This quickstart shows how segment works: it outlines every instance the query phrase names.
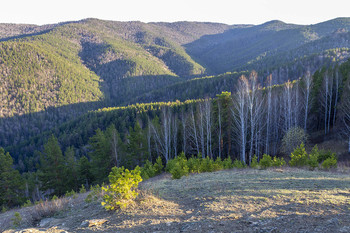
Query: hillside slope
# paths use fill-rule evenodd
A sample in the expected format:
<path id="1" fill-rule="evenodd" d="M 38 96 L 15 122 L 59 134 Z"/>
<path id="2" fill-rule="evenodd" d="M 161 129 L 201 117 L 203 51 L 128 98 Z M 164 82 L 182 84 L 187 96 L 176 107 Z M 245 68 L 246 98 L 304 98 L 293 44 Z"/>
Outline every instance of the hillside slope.
<path id="1" fill-rule="evenodd" d="M 261 83 L 268 74 L 273 74 L 276 84 L 301 77 L 307 69 L 313 72 L 322 66 L 344 61 L 349 57 L 349 18 L 341 18 L 310 26 L 290 25 L 276 20 L 260 25 L 229 25 L 213 23 L 186 22 L 164 23 L 120 22 L 91 19 L 44 26 L 26 25 L 0 24 L 0 87 L 1 93 L 0 130 L 1 146 L 5 147 L 15 145 L 41 133 L 50 130 L 91 110 L 106 107 L 113 107 L 138 102 L 146 102 L 193 99 L 205 97 L 213 97 L 223 91 L 233 91 L 238 74 L 231 73 L 206 77 L 211 73 L 222 73 L 227 71 L 256 69 L 261 75 Z"/>
<path id="2" fill-rule="evenodd" d="M 242 68 L 249 62 L 281 53 L 291 51 L 310 42 L 316 42 L 332 34 L 337 31 L 349 31 L 350 27 L 350 18 L 338 18 L 329 21 L 313 25 L 307 25 L 307 26 L 287 24 L 280 21 L 272 21 L 259 25 L 246 28 L 238 28 L 232 29 L 220 34 L 204 36 L 200 39 L 185 45 L 189 54 L 199 61 L 205 67 L 215 73 L 222 73 Z M 298 58 L 310 55 L 315 52 L 321 52 L 326 48 L 320 47 L 311 51 L 302 49 L 298 55 Z M 325 49 L 343 47 L 336 40 Z M 293 61 L 296 57 L 287 57 L 288 61 Z M 253 65 L 249 68 L 260 70 Z M 348 36 L 346 46 L 349 47 Z M 264 65 L 268 66 L 268 63 Z"/>
<path id="3" fill-rule="evenodd" d="M 63 231 L 72 232 L 197 232 L 301 232 L 347 232 L 350 228 L 348 201 L 350 182 L 348 174 L 317 171 L 310 171 L 284 168 L 271 170 L 235 169 L 211 173 L 196 174 L 173 181 L 167 174 L 140 183 L 141 193 L 134 204 L 115 213 L 104 210 L 98 201 L 93 203 L 84 203 L 85 194 L 79 194 L 79 197 L 62 199 L 57 215 L 44 217 L 40 216 L 41 207 L 29 207 L 17 210 L 24 219 L 19 229 L 4 231 L 8 233 L 18 232 L 22 229 L 33 232 L 59 232 Z M 0 215 L 0 230 L 10 227 L 11 221 L 14 211 L 9 211 Z M 88 226 L 93 219 L 104 221 L 94 226 Z M 32 225 L 35 218 L 40 226 Z"/>

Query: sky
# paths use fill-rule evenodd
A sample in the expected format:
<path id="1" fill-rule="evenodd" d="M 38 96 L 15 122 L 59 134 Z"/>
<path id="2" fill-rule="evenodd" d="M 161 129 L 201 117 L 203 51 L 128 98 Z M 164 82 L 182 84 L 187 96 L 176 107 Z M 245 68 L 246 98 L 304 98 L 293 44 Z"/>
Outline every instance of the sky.
<path id="1" fill-rule="evenodd" d="M 42 25 L 68 21 L 73 21 L 88 18 L 94 18 L 117 21 L 167 22 L 184 21 L 216 22 L 230 24 L 261 24 L 268 21 L 277 19 L 287 23 L 302 24 L 313 24 L 339 17 L 350 17 L 350 0 L 334 0 L 330 1 L 316 0 L 238 0 L 170 0 L 100 0 L 96 1 L 88 0 L 1 0 L 0 9 L 0 23 L 21 23 Z"/>

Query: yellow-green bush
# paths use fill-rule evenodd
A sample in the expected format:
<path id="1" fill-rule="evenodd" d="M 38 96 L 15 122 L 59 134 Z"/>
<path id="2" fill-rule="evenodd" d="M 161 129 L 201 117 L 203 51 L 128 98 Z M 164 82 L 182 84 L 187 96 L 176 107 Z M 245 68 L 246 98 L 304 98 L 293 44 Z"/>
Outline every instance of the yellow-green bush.
<path id="1" fill-rule="evenodd" d="M 135 198 L 139 194 L 135 191 L 139 184 L 142 180 L 141 175 L 141 170 L 138 166 L 133 170 L 129 171 L 128 169 L 124 169 L 124 167 L 113 167 L 108 177 L 110 184 L 106 187 L 102 187 L 102 191 L 106 192 L 103 198 L 103 202 L 101 203 L 105 208 L 107 210 L 112 210 L 120 208 L 126 207 L 131 200 Z"/>
<path id="2" fill-rule="evenodd" d="M 192 173 L 200 173 L 201 158 L 195 157 L 193 156 L 187 160 L 187 165 L 189 169 L 189 172 Z"/>
<path id="3" fill-rule="evenodd" d="M 297 166 L 299 167 L 308 165 L 308 157 L 307 153 L 305 149 L 304 143 L 301 143 L 299 147 L 295 148 L 295 150 L 291 153 L 290 158 L 291 156 L 291 160 L 289 161 L 289 165 L 292 166 Z"/>
<path id="4" fill-rule="evenodd" d="M 157 175 L 161 174 L 164 166 L 163 167 L 163 163 L 161 157 L 158 157 L 156 160 L 156 162 L 153 166 L 155 173 L 155 175 Z"/>
<path id="5" fill-rule="evenodd" d="M 147 160 L 144 165 L 141 169 L 141 176 L 143 180 L 146 180 L 150 178 L 155 176 L 156 175 L 156 171 L 153 164 L 148 160 Z"/>
<path id="6" fill-rule="evenodd" d="M 223 169 L 223 162 L 220 157 L 217 157 L 217 158 L 213 164 L 213 171 L 218 171 Z"/>
<path id="7" fill-rule="evenodd" d="M 262 158 L 261 158 L 259 162 L 259 166 L 264 169 L 265 169 L 272 166 L 273 161 L 270 155 L 264 154 Z"/>
<path id="8" fill-rule="evenodd" d="M 227 157 L 227 158 L 223 160 L 222 165 L 223 163 L 223 169 L 229 169 L 233 168 L 233 164 L 230 156 Z"/>
<path id="9" fill-rule="evenodd" d="M 278 158 L 275 156 L 272 161 L 272 166 L 275 167 L 281 167 L 285 165 L 286 163 L 284 159 L 285 158 Z"/>
<path id="10" fill-rule="evenodd" d="M 252 161 L 250 165 L 251 168 L 257 168 L 259 164 L 258 161 L 257 157 L 255 154 L 252 159 Z"/>
<path id="11" fill-rule="evenodd" d="M 86 189 L 84 185 L 82 183 L 80 190 L 79 188 L 79 193 L 82 194 L 82 193 L 86 193 Z"/>
<path id="12" fill-rule="evenodd" d="M 210 172 L 214 171 L 214 161 L 208 157 L 207 157 L 203 159 L 201 159 L 200 170 L 201 174 L 203 172 Z"/>
<path id="13" fill-rule="evenodd" d="M 175 179 L 179 179 L 183 176 L 185 176 L 189 174 L 189 170 L 187 166 L 187 165 L 182 166 L 180 163 L 181 162 L 176 162 L 170 171 L 171 175 L 172 173 L 172 178 Z"/>
<path id="14" fill-rule="evenodd" d="M 20 207 L 29 207 L 33 205 L 33 203 L 29 200 L 28 200 Z"/>
<path id="15" fill-rule="evenodd" d="M 245 168 L 246 166 L 241 160 L 235 159 L 233 162 L 232 166 L 236 168 Z"/>
<path id="16" fill-rule="evenodd" d="M 87 203 L 96 202 L 99 198 L 100 196 L 101 198 L 101 188 L 98 184 L 95 186 L 90 186 L 90 192 L 85 199 L 86 204 Z"/>
<path id="17" fill-rule="evenodd" d="M 19 214 L 21 213 L 16 212 L 15 211 L 14 216 L 11 220 L 12 220 L 12 223 L 15 228 L 17 228 L 21 225 L 22 219 L 21 215 Z"/>
<path id="18" fill-rule="evenodd" d="M 189 174 L 189 169 L 187 165 L 187 160 L 184 153 L 183 152 L 175 158 L 169 161 L 168 162 L 166 169 L 168 171 L 172 174 L 172 178 L 174 179 L 178 179 L 181 178 L 181 177 Z"/>
<path id="19" fill-rule="evenodd" d="M 327 158 L 327 159 L 323 161 L 322 166 L 325 169 L 336 168 L 337 166 L 337 160 L 335 156 L 334 156 L 330 158 Z"/>
<path id="20" fill-rule="evenodd" d="M 318 159 L 318 163 L 321 163 L 329 158 L 336 158 L 336 154 L 330 151 L 321 150 L 320 152 L 319 150 L 317 161 Z"/>
<path id="21" fill-rule="evenodd" d="M 309 157 L 308 164 L 309 166 L 312 170 L 318 167 L 319 165 L 319 160 L 318 162 L 319 155 L 319 151 L 317 145 L 315 145 L 312 150 L 310 154 L 309 153 Z"/>

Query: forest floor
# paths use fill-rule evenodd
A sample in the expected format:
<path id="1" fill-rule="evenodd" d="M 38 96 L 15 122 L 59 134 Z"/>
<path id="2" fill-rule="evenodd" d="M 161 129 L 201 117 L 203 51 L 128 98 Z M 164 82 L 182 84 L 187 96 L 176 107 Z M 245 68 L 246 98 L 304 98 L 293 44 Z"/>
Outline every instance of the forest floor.
<path id="1" fill-rule="evenodd" d="M 140 184 L 141 192 L 135 203 L 125 209 L 112 212 L 105 211 L 99 203 L 84 203 L 85 194 L 80 196 L 64 210 L 57 213 L 52 217 L 37 221 L 37 227 L 23 221 L 21 230 L 7 230 L 6 233 L 21 232 L 136 232 L 350 232 L 350 171 L 311 171 L 300 169 L 282 168 L 265 170 L 249 169 L 235 169 L 209 173 L 195 174 L 173 181 L 168 173 L 145 181 Z M 0 229 L 2 224 L 12 216 L 14 211 L 9 211 L 0 215 Z M 20 210 L 25 217 L 25 210 Z M 95 224 L 93 220 L 101 220 Z"/>

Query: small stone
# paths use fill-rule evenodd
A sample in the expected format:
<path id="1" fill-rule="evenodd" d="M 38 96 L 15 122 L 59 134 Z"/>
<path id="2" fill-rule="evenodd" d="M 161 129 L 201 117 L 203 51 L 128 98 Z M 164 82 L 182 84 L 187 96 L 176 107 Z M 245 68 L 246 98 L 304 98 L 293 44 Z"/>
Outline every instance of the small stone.
<path id="1" fill-rule="evenodd" d="M 88 227 L 89 225 L 89 221 L 87 220 L 85 220 L 81 223 L 80 227 Z"/>
<path id="2" fill-rule="evenodd" d="M 50 225 L 50 223 L 55 219 L 53 218 L 44 218 L 46 219 L 42 219 L 40 222 L 39 226 L 42 227 L 46 227 Z"/>
<path id="3" fill-rule="evenodd" d="M 350 226 L 345 226 L 341 228 L 340 227 L 339 232 L 343 232 L 346 233 L 350 232 Z"/>
<path id="4" fill-rule="evenodd" d="M 337 218 L 334 218 L 327 220 L 326 224 L 329 226 L 336 227 L 340 225 L 338 224 L 340 224 L 338 219 Z"/>
<path id="5" fill-rule="evenodd" d="M 94 219 L 92 220 L 88 220 L 88 227 L 99 226 L 107 222 L 109 220 L 103 219 Z"/>

